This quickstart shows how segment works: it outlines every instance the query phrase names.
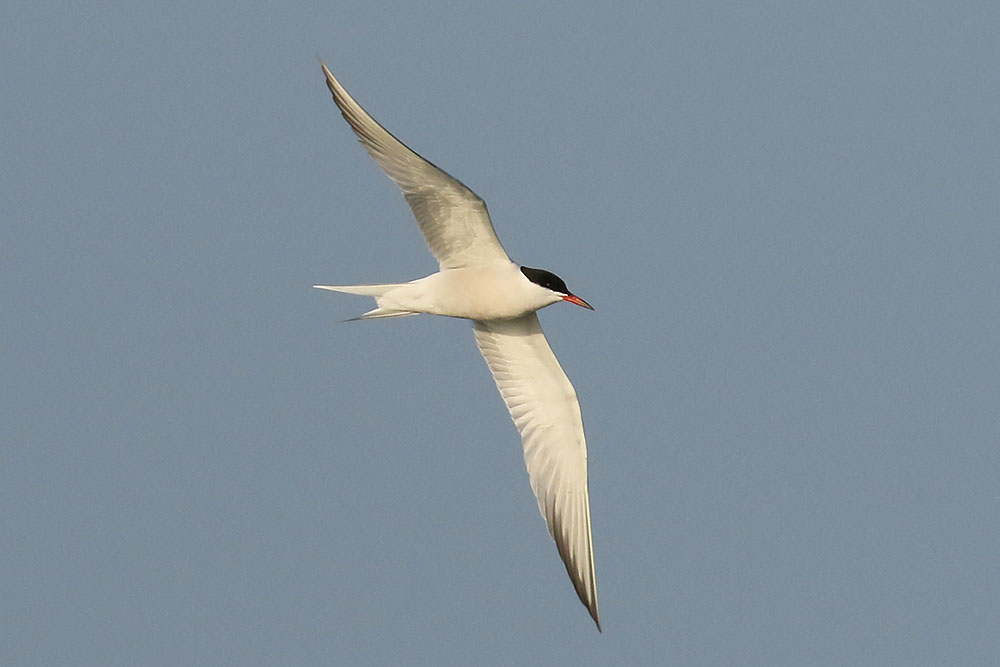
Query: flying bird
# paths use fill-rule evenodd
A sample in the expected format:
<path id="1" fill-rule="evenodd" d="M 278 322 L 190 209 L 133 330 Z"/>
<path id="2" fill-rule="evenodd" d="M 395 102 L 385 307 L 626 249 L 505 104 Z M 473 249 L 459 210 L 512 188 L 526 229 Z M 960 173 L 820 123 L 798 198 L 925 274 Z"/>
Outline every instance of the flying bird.
<path id="1" fill-rule="evenodd" d="M 484 201 L 465 185 L 406 146 L 369 115 L 342 86 L 327 67 L 320 62 L 333 99 L 361 143 L 387 175 L 399 186 L 440 269 L 437 273 L 406 283 L 338 286 L 316 285 L 319 289 L 374 297 L 377 307 L 354 319 L 388 318 L 424 313 L 472 320 L 473 335 L 521 437 L 529 479 L 542 514 L 578 596 L 600 630 L 590 517 L 586 445 L 580 408 L 575 391 L 544 336 L 536 311 L 553 303 L 566 302 L 594 310 L 588 303 L 571 292 L 563 280 L 546 270 L 524 267 L 512 262 L 497 237 Z"/>

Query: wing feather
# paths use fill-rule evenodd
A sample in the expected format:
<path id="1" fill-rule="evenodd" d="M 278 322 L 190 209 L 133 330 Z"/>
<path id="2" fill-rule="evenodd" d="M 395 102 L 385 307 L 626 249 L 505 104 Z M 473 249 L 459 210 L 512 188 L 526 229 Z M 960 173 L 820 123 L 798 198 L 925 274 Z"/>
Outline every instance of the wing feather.
<path id="1" fill-rule="evenodd" d="M 508 257 L 496 235 L 485 202 L 468 187 L 410 149 L 370 116 L 347 92 L 326 66 L 321 62 L 328 86 L 338 107 L 364 147 L 384 171 L 401 189 L 432 253 L 442 268 L 456 268 Z"/>
<path id="2" fill-rule="evenodd" d="M 477 344 L 492 373 L 500 393 L 522 438 L 526 465 L 539 508 L 579 597 L 600 629 L 596 589 L 589 502 L 586 444 L 581 413 L 576 393 L 547 342 L 536 314 L 531 314 L 511 320 L 474 321 L 473 326 Z"/>

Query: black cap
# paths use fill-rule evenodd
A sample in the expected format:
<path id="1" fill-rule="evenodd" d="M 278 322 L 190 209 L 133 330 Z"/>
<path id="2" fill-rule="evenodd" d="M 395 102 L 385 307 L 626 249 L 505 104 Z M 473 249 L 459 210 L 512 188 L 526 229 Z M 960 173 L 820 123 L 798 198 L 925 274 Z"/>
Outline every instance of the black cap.
<path id="1" fill-rule="evenodd" d="M 560 278 L 549 271 L 521 266 L 520 270 L 530 281 L 540 286 L 565 295 L 571 294 L 565 282 Z"/>

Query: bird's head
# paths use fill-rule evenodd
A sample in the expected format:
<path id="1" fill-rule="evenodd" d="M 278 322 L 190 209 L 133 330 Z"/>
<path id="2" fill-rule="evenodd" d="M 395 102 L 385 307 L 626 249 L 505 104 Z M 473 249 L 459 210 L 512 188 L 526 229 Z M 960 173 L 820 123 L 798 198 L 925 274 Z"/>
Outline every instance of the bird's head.
<path id="1" fill-rule="evenodd" d="M 592 310 L 595 310 L 591 305 L 570 291 L 563 280 L 549 271 L 521 266 L 520 270 L 528 280 L 538 286 L 551 292 L 561 300 Z"/>

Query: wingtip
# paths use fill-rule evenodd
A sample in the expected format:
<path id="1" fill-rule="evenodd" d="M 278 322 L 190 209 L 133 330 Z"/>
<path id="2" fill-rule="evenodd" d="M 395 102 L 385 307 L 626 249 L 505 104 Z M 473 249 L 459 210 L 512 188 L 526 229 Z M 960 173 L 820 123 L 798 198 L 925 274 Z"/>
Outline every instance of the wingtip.
<path id="1" fill-rule="evenodd" d="M 330 90 L 334 95 L 336 100 L 336 93 L 335 86 L 339 85 L 339 83 L 334 76 L 321 57 L 317 55 L 317 59 L 320 65 L 325 77 L 327 85 Z"/>
<path id="2" fill-rule="evenodd" d="M 603 631 L 599 617 L 596 608 L 594 609 L 588 609 L 593 620 L 596 626 L 599 633 L 603 633 Z"/>

